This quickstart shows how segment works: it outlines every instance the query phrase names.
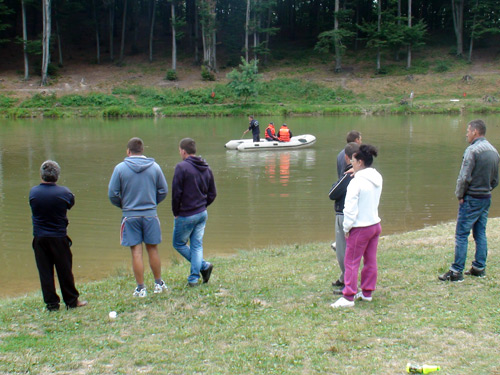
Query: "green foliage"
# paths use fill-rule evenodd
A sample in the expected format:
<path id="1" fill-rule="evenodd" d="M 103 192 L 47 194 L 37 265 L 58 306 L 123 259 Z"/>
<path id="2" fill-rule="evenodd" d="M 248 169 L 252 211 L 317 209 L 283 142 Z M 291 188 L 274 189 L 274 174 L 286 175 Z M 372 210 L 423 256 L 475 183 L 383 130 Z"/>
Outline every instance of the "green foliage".
<path id="1" fill-rule="evenodd" d="M 0 108 L 9 108 L 13 106 L 17 101 L 17 99 L 11 98 L 7 96 L 3 95 L 0 95 Z"/>
<path id="2" fill-rule="evenodd" d="M 53 107 L 57 99 L 55 93 L 51 94 L 43 94 L 37 93 L 30 98 L 23 101 L 19 106 L 21 108 L 48 108 Z"/>
<path id="3" fill-rule="evenodd" d="M 176 81 L 178 79 L 177 72 L 177 71 L 173 69 L 169 69 L 167 72 L 165 79 L 171 81 Z"/>
<path id="4" fill-rule="evenodd" d="M 201 76 L 203 81 L 215 81 L 215 74 L 205 65 L 203 65 L 201 69 Z"/>
<path id="5" fill-rule="evenodd" d="M 445 60 L 441 60 L 437 61 L 435 66 L 434 69 L 435 72 L 440 73 L 448 71 L 450 68 L 449 63 Z"/>
<path id="6" fill-rule="evenodd" d="M 226 76 L 230 81 L 227 85 L 233 89 L 237 96 L 238 97 L 244 97 L 244 105 L 250 96 L 257 96 L 259 88 L 259 81 L 263 75 L 258 74 L 258 60 L 252 60 L 248 63 L 242 56 L 241 63 L 239 66 L 239 71 L 234 69 Z"/>
<path id="7" fill-rule="evenodd" d="M 333 102 L 338 104 L 352 101 L 355 95 L 350 91 L 339 88 L 335 90 L 322 86 L 312 82 L 304 81 L 297 79 L 280 78 L 262 84 L 261 95 L 266 101 L 273 102 L 289 101 L 289 100 L 305 102 L 324 102 L 329 103 Z"/>
<path id="8" fill-rule="evenodd" d="M 0 0 L 0 32 L 3 31 L 8 28 L 12 26 L 8 23 L 4 23 L 3 18 L 8 15 L 13 13 L 13 10 L 9 8 L 4 4 L 4 0 Z M 0 39 L 0 44 L 9 41 L 6 39 Z"/>
<path id="9" fill-rule="evenodd" d="M 87 95 L 79 95 L 75 94 L 62 96 L 57 100 L 61 105 L 71 107 L 103 107 L 107 106 L 120 105 L 131 105 L 132 101 L 127 98 L 123 98 L 119 99 L 113 96 L 100 93 L 91 93 Z"/>

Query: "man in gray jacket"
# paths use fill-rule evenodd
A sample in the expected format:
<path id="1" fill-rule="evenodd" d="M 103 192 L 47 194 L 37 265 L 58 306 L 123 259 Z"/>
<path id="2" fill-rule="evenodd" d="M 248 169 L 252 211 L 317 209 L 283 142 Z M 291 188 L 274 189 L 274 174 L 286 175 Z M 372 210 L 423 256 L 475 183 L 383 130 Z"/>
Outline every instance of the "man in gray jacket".
<path id="1" fill-rule="evenodd" d="M 498 184 L 498 177 L 499 155 L 497 151 L 485 138 L 486 126 L 482 120 L 473 120 L 468 125 L 466 135 L 467 140 L 470 144 L 465 151 L 460 172 L 457 181 L 455 194 L 459 202 L 459 209 L 455 237 L 455 259 L 448 272 L 438 277 L 442 281 L 462 282 L 467 253 L 468 239 L 471 230 L 472 230 L 476 248 L 475 258 L 469 271 L 464 272 L 468 275 L 478 277 L 485 277 L 485 272 L 487 253 L 486 227 L 489 209 L 491 202 L 491 192 Z"/>

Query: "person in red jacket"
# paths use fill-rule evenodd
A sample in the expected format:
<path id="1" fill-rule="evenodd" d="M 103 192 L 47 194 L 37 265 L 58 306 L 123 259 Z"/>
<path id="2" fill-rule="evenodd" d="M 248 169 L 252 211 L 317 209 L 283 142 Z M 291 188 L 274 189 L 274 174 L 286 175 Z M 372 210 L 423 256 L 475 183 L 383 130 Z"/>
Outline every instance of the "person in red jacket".
<path id="1" fill-rule="evenodd" d="M 274 141 L 279 141 L 278 136 L 277 138 L 275 128 L 273 122 L 270 122 L 268 126 L 265 130 L 265 138 L 267 141 L 271 141 L 276 140 Z"/>
<path id="2" fill-rule="evenodd" d="M 288 142 L 290 141 L 292 137 L 292 133 L 289 128 L 288 128 L 286 123 L 284 123 L 281 127 L 278 134 L 278 139 L 283 142 Z"/>

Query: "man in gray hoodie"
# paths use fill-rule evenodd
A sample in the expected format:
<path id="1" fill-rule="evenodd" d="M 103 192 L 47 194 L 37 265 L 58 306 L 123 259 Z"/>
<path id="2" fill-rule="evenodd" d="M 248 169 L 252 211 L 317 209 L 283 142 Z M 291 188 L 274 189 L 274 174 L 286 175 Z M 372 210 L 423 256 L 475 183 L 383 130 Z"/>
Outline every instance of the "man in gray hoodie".
<path id="1" fill-rule="evenodd" d="M 132 255 L 132 264 L 137 286 L 133 295 L 146 298 L 147 292 L 144 282 L 144 266 L 142 256 L 143 250 L 142 243 L 145 242 L 149 259 L 149 263 L 155 279 L 154 293 L 160 293 L 168 288 L 161 277 L 161 262 L 158 252 L 158 245 L 162 240 L 160 224 L 157 214 L 157 205 L 166 198 L 168 187 L 165 177 L 159 166 L 153 158 L 148 158 L 143 155 L 144 146 L 141 138 L 131 138 L 127 145 L 127 157 L 115 167 L 108 188 L 108 195 L 112 204 L 122 209 L 122 218 L 120 238 L 122 246 L 130 246 Z"/>

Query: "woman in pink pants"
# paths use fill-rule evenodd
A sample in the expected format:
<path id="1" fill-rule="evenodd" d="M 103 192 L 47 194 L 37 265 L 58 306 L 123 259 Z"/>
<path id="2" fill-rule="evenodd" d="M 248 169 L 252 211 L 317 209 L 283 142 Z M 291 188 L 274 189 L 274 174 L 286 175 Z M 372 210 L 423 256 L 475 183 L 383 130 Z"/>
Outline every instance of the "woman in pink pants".
<path id="1" fill-rule="evenodd" d="M 378 209 L 383 181 L 382 177 L 372 166 L 373 158 L 377 156 L 377 151 L 375 147 L 367 144 L 360 146 L 359 151 L 353 155 L 351 162 L 354 170 L 354 177 L 348 186 L 346 195 L 344 211 L 344 231 L 346 238 L 346 250 L 344 262 L 345 270 L 343 296 L 330 306 L 334 308 L 353 307 L 356 300 L 372 301 L 372 293 L 375 289 L 377 278 L 377 261 L 376 257 L 378 241 L 381 232 L 380 219 L 378 215 Z M 364 266 L 361 272 L 361 292 L 358 292 L 358 273 L 362 257 Z"/>

